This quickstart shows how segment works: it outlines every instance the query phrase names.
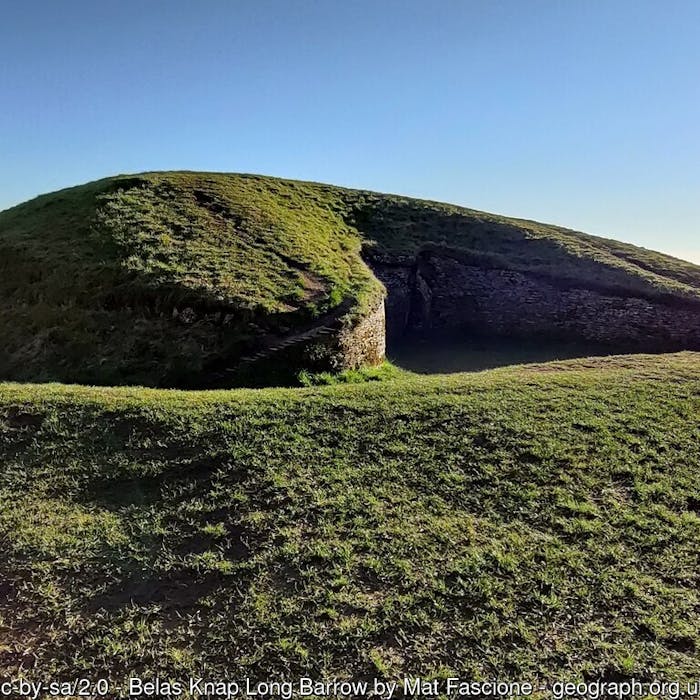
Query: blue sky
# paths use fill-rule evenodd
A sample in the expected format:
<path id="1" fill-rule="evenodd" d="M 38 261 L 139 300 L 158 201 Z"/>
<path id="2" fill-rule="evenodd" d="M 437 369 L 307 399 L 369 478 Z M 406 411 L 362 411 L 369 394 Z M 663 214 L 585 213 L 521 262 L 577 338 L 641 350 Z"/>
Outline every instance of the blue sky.
<path id="1" fill-rule="evenodd" d="M 636 243 L 700 262 L 700 3 L 696 0 L 294 0 L 122 0 L 118 2 L 25 0 L 3 3 L 0 36 L 0 210 L 42 192 L 121 172 L 166 169 L 193 169 L 262 173 L 420 196 L 563 225 Z"/>

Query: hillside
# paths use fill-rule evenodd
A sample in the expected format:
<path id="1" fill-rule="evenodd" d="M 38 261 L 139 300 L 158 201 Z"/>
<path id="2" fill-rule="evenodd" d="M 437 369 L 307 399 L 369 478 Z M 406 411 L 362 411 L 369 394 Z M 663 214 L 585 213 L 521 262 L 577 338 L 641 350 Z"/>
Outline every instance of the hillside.
<path id="1" fill-rule="evenodd" d="M 303 675 L 328 679 L 414 676 L 547 681 L 566 679 L 698 679 L 700 635 L 700 493 L 697 471 L 700 460 L 700 353 L 615 357 L 425 379 L 407 376 L 377 384 L 323 388 L 185 392 L 20 385 L 0 385 L 0 675 L 11 679 L 22 669 L 34 680 L 108 676 L 116 685 L 128 677 L 292 679 Z"/>
<path id="2" fill-rule="evenodd" d="M 277 363 L 271 370 L 340 369 L 380 361 L 383 354 L 382 321 L 377 316 L 367 349 L 348 353 L 358 321 L 379 310 L 385 286 L 389 291 L 388 323 L 392 327 L 474 322 L 500 333 L 504 326 L 520 333 L 545 332 L 581 306 L 579 290 L 602 300 L 608 329 L 631 326 L 654 329 L 649 337 L 601 337 L 622 347 L 629 339 L 637 350 L 699 348 L 700 267 L 625 244 L 534 222 L 515 220 L 434 202 L 252 175 L 174 172 L 117 176 L 43 196 L 0 213 L 0 328 L 4 340 L 0 353 L 0 379 L 188 387 L 246 383 L 235 371 L 242 360 L 271 357 L 277 350 L 300 352 Z M 516 328 L 507 315 L 523 316 L 510 300 L 508 309 L 496 308 L 493 299 L 484 297 L 470 318 L 451 318 L 464 307 L 462 295 L 473 299 L 484 290 L 464 290 L 464 270 L 495 270 L 487 282 L 494 298 L 549 298 L 559 288 L 574 289 L 563 308 L 533 308 L 531 316 L 545 319 L 546 326 Z M 432 312 L 411 308 L 409 281 L 424 273 L 428 284 L 452 275 L 456 289 L 434 288 Z M 597 335 L 592 322 L 580 319 L 556 329 L 558 334 Z M 492 288 L 493 279 L 507 279 L 507 290 Z M 397 264 L 403 277 L 392 287 Z M 588 316 L 602 317 L 599 308 Z M 492 324 L 489 313 L 502 320 Z"/>
<path id="3" fill-rule="evenodd" d="M 664 352 L 700 348 L 700 267 L 649 251 L 553 226 L 491 215 L 440 203 L 257 176 L 198 173 L 152 173 L 112 178 L 37 198 L 0 214 L 1 379 L 184 388 L 296 382 L 383 380 L 321 387 L 209 391 L 0 383 L 0 678 L 109 678 L 115 689 L 131 675 L 144 678 L 361 679 L 410 677 L 526 680 L 697 679 L 700 599 L 700 427 L 700 352 Z M 425 378 L 382 364 L 386 338 L 456 331 L 548 343 L 556 339 L 594 341 L 609 349 L 662 352 L 583 359 Z"/>

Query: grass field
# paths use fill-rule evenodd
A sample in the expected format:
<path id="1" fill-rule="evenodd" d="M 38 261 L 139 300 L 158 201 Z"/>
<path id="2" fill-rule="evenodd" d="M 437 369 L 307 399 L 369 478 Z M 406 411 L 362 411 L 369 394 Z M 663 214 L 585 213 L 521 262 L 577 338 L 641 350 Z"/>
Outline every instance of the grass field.
<path id="1" fill-rule="evenodd" d="M 264 334 L 286 334 L 335 309 L 347 309 L 346 323 L 364 312 L 382 289 L 365 262 L 374 255 L 413 256 L 425 246 L 445 246 L 498 267 L 546 274 L 644 297 L 700 298 L 700 267 L 629 245 L 560 228 L 422 200 L 261 176 L 212 173 L 173 172 L 118 176 L 42 196 L 0 213 L 0 333 L 0 378 L 5 380 L 192 388 L 206 386 L 212 369 L 252 353 Z"/>
<path id="2" fill-rule="evenodd" d="M 311 388 L 198 392 L 5 384 L 0 387 L 0 677 L 24 672 L 34 678 L 111 676 L 117 683 L 130 675 L 278 678 L 300 676 L 352 678 L 459 675 L 476 679 L 698 678 L 700 633 L 700 353 L 655 356 L 619 356 L 433 377 L 388 372 L 385 381 Z"/>

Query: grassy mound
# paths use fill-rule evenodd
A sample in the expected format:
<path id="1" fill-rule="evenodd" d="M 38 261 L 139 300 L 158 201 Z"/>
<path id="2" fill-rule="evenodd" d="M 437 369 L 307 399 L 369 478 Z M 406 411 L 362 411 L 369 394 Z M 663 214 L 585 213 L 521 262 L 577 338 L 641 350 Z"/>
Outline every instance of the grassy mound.
<path id="1" fill-rule="evenodd" d="M 446 246 L 491 259 L 513 269 L 549 273 L 649 296 L 668 295 L 700 299 L 700 267 L 624 244 L 538 223 L 508 219 L 439 203 L 258 176 L 175 172 L 114 177 L 47 195 L 0 213 L 0 330 L 4 339 L 0 352 L 0 379 L 162 386 L 198 386 L 213 366 L 245 356 L 265 334 L 282 336 L 335 309 L 346 309 L 349 318 L 361 313 L 380 288 L 362 256 L 413 255 L 425 245 Z"/>
<path id="2" fill-rule="evenodd" d="M 287 390 L 200 392 L 9 385 L 0 386 L 0 630 L 0 675 L 12 677 L 21 666 L 35 678 L 209 675 L 214 678 L 353 677 L 460 674 L 471 678 L 697 678 L 700 604 L 700 492 L 697 470 L 700 459 L 700 354 L 675 355 L 614 357 L 424 379 L 404 375 L 384 382 Z"/>

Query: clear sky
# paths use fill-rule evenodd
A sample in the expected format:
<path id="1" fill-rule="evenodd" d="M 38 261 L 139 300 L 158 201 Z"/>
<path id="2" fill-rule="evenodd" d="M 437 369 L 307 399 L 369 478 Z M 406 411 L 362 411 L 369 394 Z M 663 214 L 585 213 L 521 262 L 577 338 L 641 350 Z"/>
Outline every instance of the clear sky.
<path id="1" fill-rule="evenodd" d="M 480 209 L 564 225 L 662 250 L 700 263 L 700 1 L 694 0 L 63 0 L 0 0 L 0 210 L 42 192 L 121 172 L 167 169 L 194 169 L 272 174 L 449 201 Z"/>

